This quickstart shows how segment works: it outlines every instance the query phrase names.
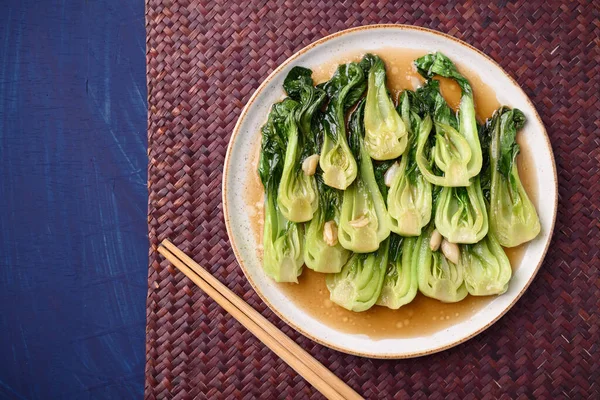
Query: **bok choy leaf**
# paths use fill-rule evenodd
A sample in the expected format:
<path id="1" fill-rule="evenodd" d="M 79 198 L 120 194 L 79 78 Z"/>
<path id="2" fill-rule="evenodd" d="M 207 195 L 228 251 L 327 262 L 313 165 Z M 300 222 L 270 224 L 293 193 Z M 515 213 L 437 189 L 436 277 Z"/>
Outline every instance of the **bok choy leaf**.
<path id="1" fill-rule="evenodd" d="M 370 156 L 376 160 L 387 160 L 394 159 L 403 154 L 407 146 L 407 130 L 404 122 L 397 112 L 386 88 L 386 74 L 385 65 L 381 58 L 372 54 L 366 54 L 360 64 L 368 78 L 368 82 L 364 120 L 365 130 L 365 146 Z"/>
<path id="2" fill-rule="evenodd" d="M 337 189 L 344 190 L 354 181 L 357 175 L 357 164 L 347 143 L 345 121 L 345 114 L 358 100 L 364 92 L 366 84 L 363 71 L 358 63 L 349 63 L 339 66 L 332 78 L 327 82 L 320 86 L 326 92 L 330 99 L 321 122 L 324 133 L 323 145 L 321 150 L 320 165 L 323 171 L 323 177 L 325 184 Z"/>
<path id="3" fill-rule="evenodd" d="M 516 158 L 520 150 L 519 146 L 516 142 L 516 133 L 524 126 L 525 116 L 520 110 L 501 107 L 495 113 L 484 129 L 484 134 L 489 141 L 490 211 L 490 220 L 491 230 L 503 247 L 514 247 L 533 239 L 539 234 L 541 228 L 539 219 L 535 208 L 528 196 L 520 180 Z"/>
<path id="4" fill-rule="evenodd" d="M 305 237 L 306 241 L 304 247 L 304 259 L 307 267 L 315 271 L 325 273 L 336 273 L 340 271 L 350 256 L 352 252 L 343 248 L 339 242 L 337 232 L 340 221 L 340 212 L 342 200 L 342 192 L 324 184 L 321 175 L 317 175 L 317 185 L 319 189 L 319 207 L 313 218 L 307 225 Z"/>
<path id="5" fill-rule="evenodd" d="M 363 99 L 357 107 L 350 119 L 349 127 L 350 131 L 350 145 L 359 163 L 359 174 L 355 181 L 344 191 L 341 212 L 338 238 L 344 248 L 359 253 L 367 253 L 377 250 L 380 243 L 390 235 L 390 225 L 389 216 L 375 176 L 372 162 L 364 144 L 363 137 L 364 133 L 363 120 L 365 103 Z"/>
<path id="6" fill-rule="evenodd" d="M 265 215 L 263 241 L 263 268 L 268 276 L 279 282 L 298 282 L 297 278 L 301 273 L 304 260 L 302 248 L 303 240 L 303 229 L 301 225 L 288 220 L 281 212 L 277 203 L 277 194 L 283 170 L 288 138 L 287 134 L 289 115 L 294 113 L 298 106 L 297 102 L 288 98 L 281 102 L 273 105 L 266 124 L 262 128 L 261 156 L 259 162 L 258 172 L 265 190 Z"/>
<path id="7" fill-rule="evenodd" d="M 424 121 L 419 115 L 419 101 L 414 92 L 404 91 L 400 98 L 399 109 L 408 131 L 408 148 L 400 161 L 398 171 L 392 180 L 387 196 L 387 207 L 390 217 L 390 227 L 392 231 L 404 236 L 416 236 L 420 235 L 422 228 L 428 224 L 431 218 L 432 210 L 432 184 L 426 180 L 418 167 L 416 160 L 418 137 L 428 137 L 431 126 L 429 117 Z"/>
<path id="8" fill-rule="evenodd" d="M 303 160 L 315 153 L 317 149 L 316 142 L 311 130 L 312 116 L 325 99 L 325 92 L 320 89 L 313 87 L 312 70 L 301 67 L 293 67 L 284 81 L 284 88 L 290 97 L 299 103 L 295 111 L 288 114 L 285 123 L 285 133 L 287 137 L 287 145 L 282 175 L 278 191 L 278 206 L 284 216 L 292 222 L 304 222 L 310 220 L 318 207 L 318 196 L 315 178 L 304 173 L 301 167 Z"/>
<path id="9" fill-rule="evenodd" d="M 464 187 L 443 187 L 437 200 L 435 215 L 435 225 L 439 232 L 452 243 L 475 243 L 482 239 L 488 232 L 488 217 L 479 178 L 480 177 L 476 177 L 471 185 Z"/>
<path id="10" fill-rule="evenodd" d="M 470 179 L 479 174 L 482 166 L 482 154 L 477 127 L 472 89 L 467 79 L 459 73 L 453 63 L 445 56 L 439 52 L 421 57 L 415 61 L 419 73 L 429 80 L 425 86 L 418 91 L 423 100 L 433 117 L 435 130 L 435 144 L 428 152 L 423 142 L 419 166 L 424 176 L 434 185 L 457 187 L 470 185 Z M 439 83 L 431 79 L 436 75 L 446 77 L 455 80 L 462 90 L 462 94 L 458 112 L 458 120 L 453 114 L 439 91 Z M 436 174 L 428 165 L 427 160 L 428 156 L 434 161 L 441 174 Z"/>
<path id="11" fill-rule="evenodd" d="M 357 312 L 365 311 L 373 306 L 380 296 L 388 262 L 389 240 L 385 240 L 376 252 L 365 254 L 354 253 L 339 273 L 333 274 L 329 274 L 326 279 L 326 283 L 330 294 L 330 300 L 335 303 L 349 310 Z"/>
<path id="12" fill-rule="evenodd" d="M 512 273 L 510 262 L 504 250 L 493 234 L 489 233 L 485 238 L 475 244 L 463 245 L 461 251 L 461 262 L 464 266 L 466 287 L 469 293 L 476 296 L 498 295 L 506 292 Z"/>
<path id="13" fill-rule="evenodd" d="M 391 309 L 397 309 L 411 302 L 415 297 L 418 289 L 417 268 L 413 255 L 418 239 L 419 238 L 404 238 L 398 235 L 391 233 L 389 240 L 388 266 L 380 296 L 376 304 L 387 307 Z"/>
<path id="14" fill-rule="evenodd" d="M 468 293 L 464 279 L 464 269 L 462 263 L 455 264 L 446 258 L 442 251 L 432 251 L 430 247 L 431 236 L 434 229 L 433 224 L 430 224 L 418 238 L 414 255 L 417 268 L 418 283 L 420 292 L 429 297 L 437 299 L 443 302 L 456 302 L 460 301 L 466 297 Z"/>

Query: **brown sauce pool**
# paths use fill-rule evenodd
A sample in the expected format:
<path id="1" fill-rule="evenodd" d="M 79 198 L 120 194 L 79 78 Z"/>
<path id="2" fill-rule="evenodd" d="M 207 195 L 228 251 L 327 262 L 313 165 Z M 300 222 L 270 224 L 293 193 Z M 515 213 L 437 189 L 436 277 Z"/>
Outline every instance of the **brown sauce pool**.
<path id="1" fill-rule="evenodd" d="M 494 296 L 482 297 L 469 296 L 459 303 L 444 303 L 427 297 L 419 293 L 413 301 L 397 310 L 392 310 L 385 307 L 375 306 L 364 312 L 358 313 L 349 311 L 331 302 L 325 282 L 325 275 L 304 268 L 298 284 L 278 284 L 287 297 L 306 312 L 323 323 L 339 331 L 366 335 L 373 338 L 392 338 L 428 335 L 444 329 L 475 314 L 493 300 Z M 420 50 L 391 48 L 375 51 L 386 63 L 387 77 L 387 85 L 395 101 L 403 89 L 415 89 L 425 81 L 413 68 L 412 61 L 426 53 Z M 255 168 L 247 179 L 245 198 L 253 223 L 253 233 L 258 243 L 262 243 L 263 217 L 263 188 Z M 492 89 L 483 82 L 478 75 L 458 65 L 458 69 L 467 77 L 473 88 L 477 117 L 482 123 L 500 106 Z M 521 180 L 533 203 L 537 205 L 538 199 L 536 188 L 536 172 L 530 149 L 525 147 L 518 136 L 517 140 L 521 145 L 521 152 L 518 158 L 518 166 Z M 313 77 L 316 84 L 330 79 L 338 64 L 360 60 L 365 52 L 357 52 L 334 60 L 314 70 Z M 459 104 L 461 92 L 457 84 L 449 79 L 439 78 L 442 95 L 455 110 Z M 514 269 L 520 264 L 526 244 L 515 248 L 505 250 Z M 253 165 L 257 166 L 260 153 L 260 135 L 257 134 L 253 161 Z M 262 260 L 262 245 L 258 245 L 259 257 Z"/>

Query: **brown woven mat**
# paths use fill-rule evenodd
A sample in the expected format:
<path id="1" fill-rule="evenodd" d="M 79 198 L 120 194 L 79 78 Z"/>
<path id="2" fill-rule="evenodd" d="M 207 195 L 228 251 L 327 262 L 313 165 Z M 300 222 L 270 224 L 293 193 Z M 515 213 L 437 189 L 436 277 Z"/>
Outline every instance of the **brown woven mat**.
<path id="1" fill-rule="evenodd" d="M 600 398 L 599 338 L 600 258 L 600 148 L 600 69 L 600 11 L 594 1 L 500 1 L 488 6 L 472 1 L 467 5 L 386 1 L 265 1 L 146 0 L 147 64 L 149 99 L 149 218 L 150 255 L 147 330 L 146 397 L 151 398 L 321 398 L 316 391 L 156 253 L 156 245 L 168 237 L 366 398 L 430 398 Z M 322 37 L 350 27 L 375 23 L 402 23 L 429 27 L 455 36 L 479 48 L 496 60 L 519 82 L 539 110 L 554 146 L 559 176 L 559 212 L 553 241 L 541 271 L 517 306 L 491 328 L 466 343 L 442 353 L 418 359 L 393 361 L 369 360 L 346 355 L 313 343 L 282 323 L 254 293 L 237 264 L 227 238 L 221 204 L 221 175 L 228 139 L 243 106 L 265 77 L 295 51 Z"/>

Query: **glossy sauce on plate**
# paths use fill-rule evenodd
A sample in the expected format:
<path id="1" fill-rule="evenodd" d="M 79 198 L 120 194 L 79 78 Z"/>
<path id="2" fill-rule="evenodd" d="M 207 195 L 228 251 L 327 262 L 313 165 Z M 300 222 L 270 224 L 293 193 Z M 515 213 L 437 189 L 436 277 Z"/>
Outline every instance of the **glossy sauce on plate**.
<path id="1" fill-rule="evenodd" d="M 299 279 L 299 284 L 277 284 L 291 301 L 321 322 L 335 329 L 350 333 L 363 334 L 373 338 L 410 337 L 432 334 L 468 318 L 480 310 L 495 297 L 482 297 L 469 296 L 459 303 L 444 303 L 427 297 L 419 293 L 413 301 L 397 310 L 392 310 L 385 307 L 375 306 L 369 310 L 359 313 L 349 311 L 331 302 L 325 282 L 325 274 L 317 273 L 305 267 Z M 427 53 L 420 50 L 408 49 L 381 49 L 374 52 L 385 61 L 387 74 L 387 86 L 396 104 L 399 93 L 404 89 L 414 90 L 425 81 L 414 69 L 411 61 Z M 253 173 L 248 176 L 245 197 L 251 219 L 256 241 L 261 244 L 258 248 L 259 259 L 262 259 L 262 233 L 264 224 L 263 189 L 255 167 Z M 500 106 L 493 91 L 477 75 L 462 67 L 457 63 L 459 70 L 470 82 L 473 89 L 477 116 L 480 124 Z M 517 141 L 521 143 L 521 152 L 518 158 L 518 166 L 521 180 L 532 202 L 537 205 L 535 168 L 531 160 L 530 150 L 523 145 L 518 134 Z M 339 64 L 360 60 L 365 52 L 356 52 L 314 69 L 313 76 L 315 83 L 320 83 L 329 79 Z M 442 93 L 450 106 L 456 109 L 460 100 L 461 92 L 457 84 L 449 79 L 439 78 Z M 505 249 L 514 270 L 521 261 L 526 244 L 512 249 Z M 260 133 L 257 132 L 253 165 L 257 166 L 260 153 Z"/>

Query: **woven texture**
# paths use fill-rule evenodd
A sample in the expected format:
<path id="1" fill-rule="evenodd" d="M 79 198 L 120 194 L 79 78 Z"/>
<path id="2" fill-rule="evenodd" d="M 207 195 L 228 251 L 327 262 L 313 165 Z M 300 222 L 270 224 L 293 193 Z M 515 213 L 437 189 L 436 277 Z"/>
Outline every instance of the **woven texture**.
<path id="1" fill-rule="evenodd" d="M 146 12 L 149 107 L 149 221 L 150 254 L 147 329 L 146 398 L 320 398 L 322 396 L 155 252 L 157 244 L 167 237 L 206 268 L 366 398 L 600 398 L 599 342 L 600 256 L 600 99 L 600 11 L 593 1 L 529 1 L 457 4 L 384 1 L 246 1 L 242 2 L 147 0 Z M 252 93 L 274 68 L 296 51 L 322 37 L 346 28 L 375 23 L 406 23 L 435 29 L 462 39 L 488 54 L 516 79 L 537 106 L 551 139 L 557 162 L 559 185 L 559 210 L 552 244 L 539 274 L 518 304 L 502 319 L 476 338 L 442 353 L 414 360 L 369 360 L 346 355 L 313 343 L 282 323 L 254 293 L 235 260 L 226 234 L 221 203 L 221 177 L 226 147 L 237 117 Z"/>

